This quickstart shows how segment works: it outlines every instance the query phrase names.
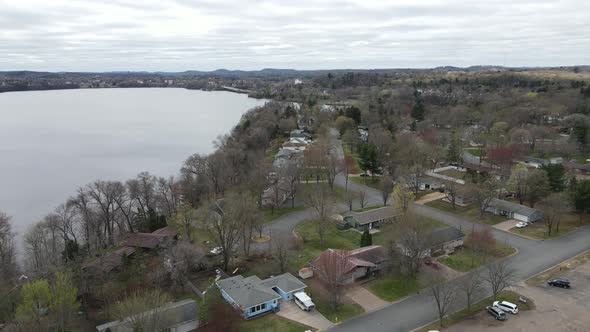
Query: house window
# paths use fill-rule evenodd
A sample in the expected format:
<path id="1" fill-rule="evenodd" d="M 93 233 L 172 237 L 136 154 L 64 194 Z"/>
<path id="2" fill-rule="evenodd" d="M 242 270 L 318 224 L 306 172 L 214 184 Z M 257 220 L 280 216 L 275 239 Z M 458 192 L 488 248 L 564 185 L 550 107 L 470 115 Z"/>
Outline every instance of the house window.
<path id="1" fill-rule="evenodd" d="M 263 304 L 252 307 L 251 310 L 252 313 L 262 310 L 264 310 L 266 307 L 266 303 L 263 303 Z"/>

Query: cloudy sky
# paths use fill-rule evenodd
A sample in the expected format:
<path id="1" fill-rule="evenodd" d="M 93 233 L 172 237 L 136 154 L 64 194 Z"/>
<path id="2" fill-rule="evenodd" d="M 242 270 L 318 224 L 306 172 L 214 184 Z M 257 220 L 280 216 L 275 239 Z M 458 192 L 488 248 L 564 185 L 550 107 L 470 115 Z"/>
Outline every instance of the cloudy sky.
<path id="1" fill-rule="evenodd" d="M 0 70 L 99 71 L 119 70 L 178 71 L 188 70 L 285 68 L 306 69 L 337 68 L 384 68 L 487 65 L 529 66 L 548 66 L 590 64 L 590 1 L 584 0 L 464 0 L 387 0 L 312 1 L 307 0 L 9 0 L 0 0 Z"/>

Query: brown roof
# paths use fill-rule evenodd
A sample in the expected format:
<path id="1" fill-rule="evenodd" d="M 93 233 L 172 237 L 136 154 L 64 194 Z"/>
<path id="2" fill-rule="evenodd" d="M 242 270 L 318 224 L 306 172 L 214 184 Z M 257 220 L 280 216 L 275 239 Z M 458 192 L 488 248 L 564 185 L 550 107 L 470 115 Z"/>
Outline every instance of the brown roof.
<path id="1" fill-rule="evenodd" d="M 581 170 L 590 171 L 590 163 L 582 164 L 572 160 L 573 161 L 565 162 L 564 161 L 563 166 L 567 169 L 574 169 Z"/>
<path id="2" fill-rule="evenodd" d="M 161 242 L 165 235 L 156 234 L 150 233 L 131 233 L 127 239 L 123 244 L 125 246 L 134 247 L 138 247 L 150 249 L 157 247 Z"/>
<path id="3" fill-rule="evenodd" d="M 177 230 L 174 228 L 170 226 L 167 226 L 156 230 L 151 233 L 153 234 L 162 235 L 166 236 L 173 237 L 177 235 Z"/>
<path id="4" fill-rule="evenodd" d="M 395 208 L 391 206 L 388 206 L 380 208 L 356 213 L 352 213 L 351 216 L 356 220 L 358 224 L 362 225 L 377 221 L 386 219 L 391 218 L 397 215 L 397 212 Z"/>
<path id="5" fill-rule="evenodd" d="M 108 273 L 117 267 L 121 265 L 123 261 L 123 257 L 127 257 L 134 253 L 136 249 L 129 247 L 124 247 L 114 251 L 106 254 L 101 257 L 94 260 L 84 265 L 82 269 L 95 269 L 104 273 Z"/>
<path id="6" fill-rule="evenodd" d="M 328 249 L 323 252 L 312 261 L 312 265 L 316 267 L 316 269 L 322 270 L 335 261 L 341 259 L 347 260 L 344 264 L 342 273 L 346 274 L 357 267 L 371 267 L 386 260 L 385 251 L 382 246 L 374 245 L 372 246 L 368 246 L 352 250 Z"/>

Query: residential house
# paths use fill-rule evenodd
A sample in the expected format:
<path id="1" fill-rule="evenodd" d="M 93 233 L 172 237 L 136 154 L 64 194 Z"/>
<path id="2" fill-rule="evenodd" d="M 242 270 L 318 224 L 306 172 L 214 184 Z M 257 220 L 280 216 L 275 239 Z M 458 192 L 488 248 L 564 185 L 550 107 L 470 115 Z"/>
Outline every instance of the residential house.
<path id="1" fill-rule="evenodd" d="M 473 193 L 471 192 L 466 188 L 462 186 L 458 186 L 456 189 L 455 198 L 455 203 L 462 206 L 471 204 L 474 200 Z"/>
<path id="2" fill-rule="evenodd" d="M 324 281 L 329 281 L 337 278 L 338 282 L 343 285 L 350 284 L 367 277 L 374 273 L 383 269 L 387 264 L 388 260 L 385 249 L 381 246 L 373 245 L 351 250 L 329 249 L 323 252 L 310 263 L 316 277 L 317 276 Z"/>
<path id="3" fill-rule="evenodd" d="M 123 265 L 124 259 L 126 257 L 128 257 L 135 253 L 136 249 L 129 247 L 124 247 L 117 250 L 107 253 L 98 258 L 83 265 L 82 268 L 83 271 L 92 275 L 107 274 Z"/>
<path id="4" fill-rule="evenodd" d="M 274 312 L 280 310 L 280 300 L 289 301 L 293 299 L 293 294 L 304 289 L 306 285 L 289 273 L 286 273 L 281 275 L 262 280 L 256 276 L 252 276 L 245 278 L 240 275 L 217 281 L 216 284 L 220 290 L 222 297 L 236 309 L 241 312 L 242 316 L 247 319 L 269 312 Z"/>
<path id="5" fill-rule="evenodd" d="M 490 201 L 485 211 L 490 212 L 496 215 L 506 216 L 508 218 L 526 222 L 535 222 L 543 219 L 543 215 L 542 211 L 532 208 L 516 203 L 495 198 Z"/>
<path id="6" fill-rule="evenodd" d="M 198 315 L 198 307 L 195 300 L 183 300 L 176 302 L 167 304 L 159 308 L 148 311 L 125 319 L 120 321 L 115 321 L 100 325 L 96 327 L 97 332 L 132 332 L 136 331 L 132 323 L 139 320 L 149 321 L 156 325 L 157 331 L 180 332 L 196 331 L 199 326 Z"/>
<path id="7" fill-rule="evenodd" d="M 130 247 L 149 249 L 153 249 L 157 247 L 167 247 L 171 244 L 177 239 L 177 230 L 171 226 L 167 226 L 149 233 L 144 233 L 138 232 L 129 234 L 127 239 L 122 243 L 123 246 Z"/>
<path id="8" fill-rule="evenodd" d="M 583 177 L 590 176 L 590 163 L 581 164 L 573 160 L 566 162 L 563 163 L 564 168 L 569 172 L 576 175 L 577 176 L 579 175 Z"/>
<path id="9" fill-rule="evenodd" d="M 465 235 L 462 231 L 454 227 L 443 227 L 434 229 L 429 235 L 429 245 L 430 255 L 450 254 L 454 252 L 456 248 L 463 246 Z"/>
<path id="10" fill-rule="evenodd" d="M 340 226 L 344 225 L 344 228 L 352 227 L 359 231 L 370 230 L 374 228 L 379 228 L 384 223 L 395 221 L 399 214 L 395 208 L 391 206 L 387 206 L 362 212 L 352 212 L 344 216 Z"/>

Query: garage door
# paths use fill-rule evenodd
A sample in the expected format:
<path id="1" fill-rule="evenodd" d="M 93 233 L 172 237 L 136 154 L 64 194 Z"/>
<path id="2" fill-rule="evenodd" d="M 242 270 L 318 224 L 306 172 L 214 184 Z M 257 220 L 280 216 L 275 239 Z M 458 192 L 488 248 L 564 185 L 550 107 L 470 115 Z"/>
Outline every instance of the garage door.
<path id="1" fill-rule="evenodd" d="M 528 217 L 517 213 L 514 213 L 513 216 L 514 219 L 521 221 L 528 222 Z"/>

